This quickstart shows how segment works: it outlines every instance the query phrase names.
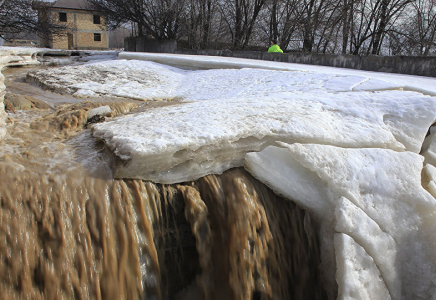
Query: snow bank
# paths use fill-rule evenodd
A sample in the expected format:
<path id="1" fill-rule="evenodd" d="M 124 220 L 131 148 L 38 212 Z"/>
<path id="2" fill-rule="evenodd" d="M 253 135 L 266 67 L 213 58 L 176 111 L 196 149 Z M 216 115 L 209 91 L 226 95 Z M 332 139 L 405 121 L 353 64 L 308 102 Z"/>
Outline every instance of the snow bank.
<path id="1" fill-rule="evenodd" d="M 31 48 L 9 47 L 0 47 L 0 141 L 6 133 L 5 123 L 6 115 L 4 108 L 3 102 L 5 93 L 4 76 L 1 74 L 1 70 L 5 67 L 10 66 L 19 66 L 26 65 L 39 64 L 36 58 L 37 53 L 42 49 Z"/>

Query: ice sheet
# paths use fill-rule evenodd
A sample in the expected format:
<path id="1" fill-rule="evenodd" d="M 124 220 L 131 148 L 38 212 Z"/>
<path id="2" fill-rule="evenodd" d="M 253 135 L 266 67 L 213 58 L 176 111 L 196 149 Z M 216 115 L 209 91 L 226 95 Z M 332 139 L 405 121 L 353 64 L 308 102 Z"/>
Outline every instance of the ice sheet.
<path id="1" fill-rule="evenodd" d="M 166 81 L 160 79 L 155 86 L 145 86 L 165 93 L 180 100 L 178 104 L 156 109 L 146 110 L 138 114 L 116 119 L 111 122 L 94 125 L 93 130 L 94 136 L 104 141 L 124 162 L 117 165 L 115 172 L 116 177 L 139 178 L 165 183 L 171 183 L 195 179 L 211 173 L 220 173 L 231 167 L 241 166 L 245 153 L 262 150 L 276 141 L 325 144 L 354 148 L 367 147 L 389 148 L 398 151 L 405 150 L 419 152 L 428 127 L 434 122 L 436 113 L 436 98 L 409 91 L 385 90 L 390 84 L 386 83 L 382 91 L 354 91 L 353 87 L 367 81 L 365 77 L 307 72 L 258 69 L 225 69 L 176 72 L 173 68 L 149 62 L 141 65 L 143 74 L 155 74 L 161 78 L 166 74 L 174 74 L 174 90 L 168 90 Z M 137 61 L 117 61 L 117 70 L 130 70 L 125 64 L 133 66 Z M 377 88 L 383 85 L 377 79 Z M 71 73 L 65 68 L 63 74 Z"/>
<path id="2" fill-rule="evenodd" d="M 274 190 L 311 211 L 325 232 L 331 230 L 349 235 L 370 255 L 381 275 L 393 299 L 429 299 L 436 293 L 436 256 L 433 249 L 436 241 L 435 221 L 436 201 L 421 185 L 421 173 L 424 159 L 419 155 L 411 152 L 398 152 L 387 149 L 349 149 L 325 145 L 307 144 L 294 144 L 290 145 L 281 143 L 282 148 L 270 147 L 260 152 L 247 154 L 245 163 L 248 170 L 256 177 L 268 185 Z M 335 251 L 324 235 L 321 250 L 327 252 Z M 284 178 L 277 182 L 275 178 L 291 174 L 288 181 Z M 331 269 L 324 265 L 324 273 L 328 275 Z M 343 275 L 340 268 L 336 277 Z M 314 205 L 322 201 L 324 205 Z M 369 289 L 371 295 L 376 292 Z M 297 182 L 292 178 L 300 178 Z"/>
<path id="3" fill-rule="evenodd" d="M 141 100 L 154 100 L 171 99 L 175 97 L 175 92 L 179 85 L 182 77 L 181 70 L 157 64 L 152 62 L 142 61 L 108 60 L 109 61 L 94 62 L 82 65 L 66 66 L 59 68 L 33 71 L 28 74 L 28 80 L 34 81 L 46 88 L 61 93 L 69 93 L 80 98 L 84 98 L 98 96 L 126 97 Z"/>
<path id="4" fill-rule="evenodd" d="M 264 61 L 227 57 L 204 56 L 184 55 L 178 54 L 123 52 L 119 54 L 119 58 L 127 59 L 153 61 L 159 63 L 193 67 L 202 68 L 252 68 L 274 70 L 292 71 L 313 72 L 337 75 L 358 76 L 362 76 L 371 80 L 375 80 L 383 82 L 382 86 L 385 87 L 387 83 L 393 86 L 400 86 L 405 90 L 419 91 L 425 94 L 436 96 L 436 78 L 379 72 L 355 70 L 349 69 L 323 66 L 292 63 L 285 63 L 270 61 Z"/>
<path id="5" fill-rule="evenodd" d="M 283 63 L 224 58 L 141 53 L 120 53 L 121 58 L 151 60 L 155 62 L 124 60 L 62 68 L 58 73 L 40 73 L 40 81 L 49 87 L 73 93 L 79 98 L 97 94 L 148 100 L 177 100 L 173 105 L 146 109 L 140 113 L 114 119 L 109 122 L 93 125 L 93 135 L 102 140 L 120 158 L 115 170 L 117 177 L 141 178 L 157 182 L 170 183 L 194 179 L 210 173 L 220 173 L 232 167 L 244 165 L 256 177 L 277 192 L 311 211 L 321 227 L 322 266 L 330 294 L 336 296 L 334 278 L 338 279 L 339 298 L 430 299 L 436 294 L 436 241 L 435 200 L 429 193 L 436 194 L 436 169 L 430 163 L 433 139 L 429 137 L 422 150 L 428 164 L 423 170 L 423 157 L 419 155 L 425 135 L 436 116 L 436 99 L 428 95 L 436 95 L 436 79 L 422 77 Z M 221 68 L 216 70 L 182 71 L 156 62 L 202 68 Z"/>
<path id="6" fill-rule="evenodd" d="M 392 298 L 382 279 L 379 271 L 373 260 L 360 245 L 355 242 L 352 238 L 345 234 L 336 234 L 334 238 L 337 261 L 338 271 L 336 277 L 339 286 L 337 299 L 362 299 L 387 300 Z"/>

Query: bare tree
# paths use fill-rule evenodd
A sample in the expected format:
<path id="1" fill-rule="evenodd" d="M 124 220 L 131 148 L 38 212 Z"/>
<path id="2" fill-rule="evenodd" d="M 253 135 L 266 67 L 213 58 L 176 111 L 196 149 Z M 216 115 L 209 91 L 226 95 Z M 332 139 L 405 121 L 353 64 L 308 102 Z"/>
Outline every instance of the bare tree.
<path id="1" fill-rule="evenodd" d="M 212 20 L 215 10 L 215 2 L 212 0 L 187 0 L 186 11 L 186 23 L 185 21 L 186 29 L 184 35 L 188 37 L 188 43 L 191 48 L 200 48 L 204 49 L 209 47 L 209 43 L 212 24 Z"/>
<path id="2" fill-rule="evenodd" d="M 350 30 L 351 39 L 350 52 L 355 55 L 360 54 L 380 54 L 384 40 L 389 32 L 395 30 L 396 22 L 406 7 L 415 0 L 361 0 L 353 3 L 353 18 Z"/>
<path id="3" fill-rule="evenodd" d="M 355 0 L 343 0 L 342 9 L 342 54 L 346 54 L 349 38 L 350 33 L 353 19 L 354 8 L 354 4 Z"/>
<path id="4" fill-rule="evenodd" d="M 207 48 L 209 44 L 210 36 L 211 29 L 213 16 L 215 12 L 215 6 L 214 1 L 210 0 L 200 0 L 200 12 L 201 12 L 200 16 L 201 29 L 202 27 L 201 34 L 201 48 Z"/>
<path id="5" fill-rule="evenodd" d="M 265 4 L 265 0 L 219 0 L 218 3 L 221 14 L 227 25 L 228 31 L 230 35 L 234 49 L 245 49 L 249 44 L 252 33 L 256 26 L 257 19 L 261 11 Z"/>
<path id="6" fill-rule="evenodd" d="M 299 39 L 298 34 L 301 23 L 302 17 L 299 10 L 300 4 L 300 0 L 270 0 L 266 6 L 266 13 L 269 17 L 266 17 L 269 21 L 266 32 L 267 40 L 269 41 L 277 39 L 279 44 L 282 49 L 287 49 L 292 40 Z"/>
<path id="7" fill-rule="evenodd" d="M 393 28 L 395 22 L 399 15 L 407 5 L 413 2 L 415 0 L 381 0 L 380 11 L 378 15 L 378 22 L 375 22 L 374 27 L 374 33 L 371 40 L 372 54 L 380 54 L 380 52 L 383 40 L 386 36 L 387 32 Z"/>
<path id="8" fill-rule="evenodd" d="M 407 53 L 422 56 L 428 56 L 435 47 L 436 37 L 436 0 L 416 0 L 411 4 L 411 8 L 408 13 L 403 23 L 402 30 L 398 30 L 395 32 L 398 37 L 395 38 L 398 42 L 402 41 L 402 50 Z"/>
<path id="9" fill-rule="evenodd" d="M 316 52 L 329 53 L 335 53 L 340 51 L 343 38 L 341 30 L 343 25 L 342 22 L 342 9 L 341 5 L 339 1 L 329 1 L 326 5 L 319 19 L 320 19 L 319 23 L 315 32 L 316 36 L 315 43 L 316 48 L 315 49 Z"/>
<path id="10" fill-rule="evenodd" d="M 320 21 L 319 15 L 323 7 L 326 2 L 325 0 L 302 0 L 303 4 L 301 14 L 302 12 L 303 17 L 301 26 L 303 38 L 303 52 L 311 52 L 314 42 L 315 34 L 315 30 L 317 26 Z"/>
<path id="11" fill-rule="evenodd" d="M 111 30 L 125 23 L 132 22 L 137 23 L 139 35 L 151 35 L 157 39 L 177 39 L 182 30 L 183 26 L 185 9 L 185 0 L 88 0 L 93 9 L 101 11 L 108 16 L 108 25 Z"/>
<path id="12" fill-rule="evenodd" d="M 429 55 L 434 45 L 436 26 L 435 0 L 87 0 L 94 8 L 108 15 L 109 29 L 115 28 L 121 24 L 128 23 L 134 24 L 138 35 L 150 35 L 157 39 L 186 39 L 189 47 L 199 49 L 216 48 L 247 49 L 251 46 L 263 46 L 276 38 L 283 49 L 296 48 L 306 52 L 339 53 L 349 53 L 357 55 L 380 54 L 390 45 L 396 49 L 394 53 L 418 53 L 418 55 Z"/>
<path id="13" fill-rule="evenodd" d="M 35 33 L 43 38 L 51 34 L 56 34 L 65 29 L 65 27 L 57 24 L 52 24 L 45 22 L 44 18 L 39 17 L 47 11 L 47 3 L 42 1 L 22 0 L 0 0 L 0 37 L 6 39 L 10 36 L 13 36 L 24 32 L 29 33 Z"/>

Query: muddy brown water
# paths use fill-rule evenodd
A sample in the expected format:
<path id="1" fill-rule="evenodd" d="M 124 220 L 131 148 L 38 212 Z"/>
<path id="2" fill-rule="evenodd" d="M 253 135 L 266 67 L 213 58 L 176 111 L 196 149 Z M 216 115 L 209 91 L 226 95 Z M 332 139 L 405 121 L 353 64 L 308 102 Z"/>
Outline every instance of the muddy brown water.
<path id="1" fill-rule="evenodd" d="M 46 102 L 51 107 L 9 111 L 8 134 L 0 144 L 0 299 L 247 299 L 326 299 L 319 272 L 319 245 L 315 227 L 307 212 L 297 207 L 292 201 L 279 197 L 241 168 L 231 169 L 221 175 L 210 175 L 196 181 L 167 185 L 139 180 L 121 180 L 112 178 L 106 149 L 92 138 L 89 129 L 84 128 L 87 110 L 102 102 L 110 105 L 117 114 L 128 113 L 135 109 L 145 110 L 138 102 L 115 99 L 99 99 L 95 101 L 80 101 L 75 98 L 47 92 L 27 83 L 23 80 L 27 68 L 5 70 L 7 91 L 12 98 L 27 96 Z"/>

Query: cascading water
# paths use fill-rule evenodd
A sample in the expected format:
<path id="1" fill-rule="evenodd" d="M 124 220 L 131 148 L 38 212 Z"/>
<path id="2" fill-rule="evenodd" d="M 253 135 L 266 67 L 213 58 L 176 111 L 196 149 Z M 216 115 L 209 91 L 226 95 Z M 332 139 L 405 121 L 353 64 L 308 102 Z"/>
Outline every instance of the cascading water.
<path id="1" fill-rule="evenodd" d="M 54 113 L 47 110 L 19 111 L 10 115 L 7 135 L 0 145 L 0 295 L 2 299 L 241 299 L 326 299 L 318 269 L 320 262 L 316 229 L 307 212 L 298 208 L 290 201 L 277 196 L 273 192 L 242 169 L 232 169 L 221 175 L 210 175 L 193 182 L 165 185 L 138 180 L 115 180 L 105 166 L 107 158 L 102 147 L 94 142 L 86 129 L 82 132 L 84 120 L 82 113 L 97 104 L 82 103 L 61 107 Z M 130 103 L 110 102 L 113 112 L 126 113 L 137 105 Z M 77 144 L 89 146 L 82 155 Z"/>

